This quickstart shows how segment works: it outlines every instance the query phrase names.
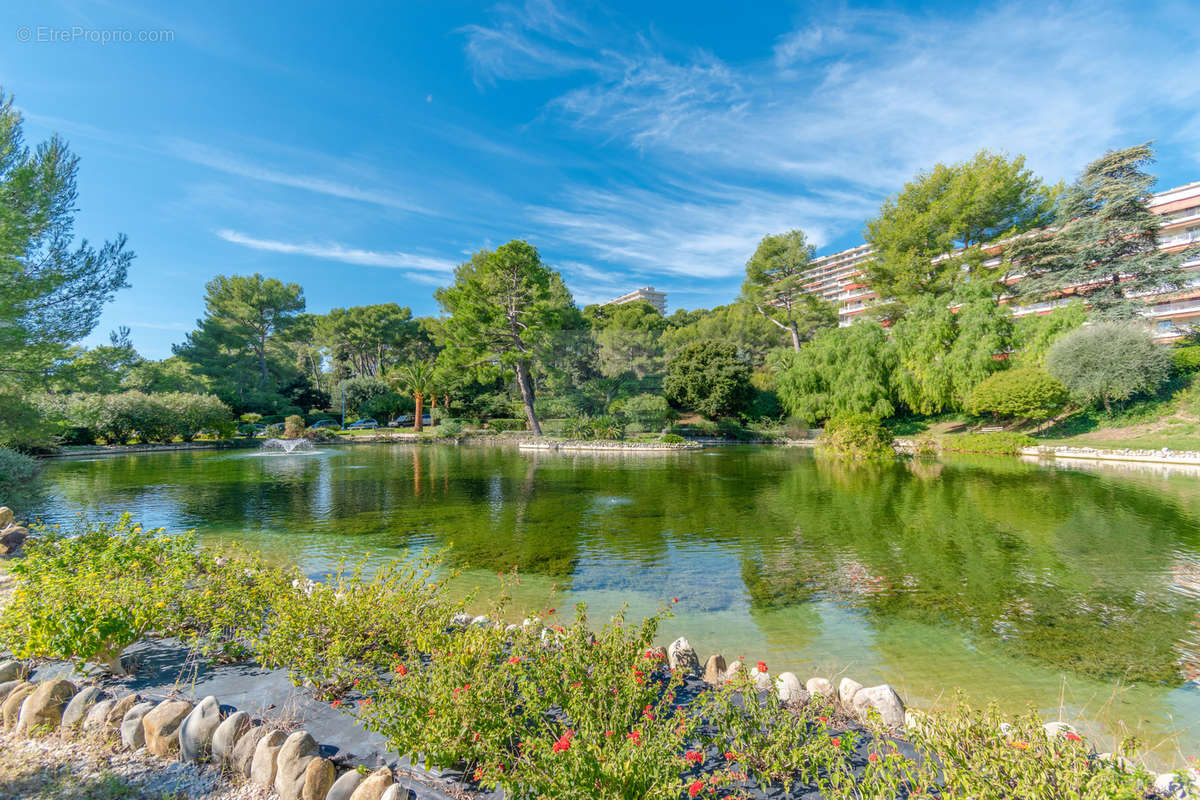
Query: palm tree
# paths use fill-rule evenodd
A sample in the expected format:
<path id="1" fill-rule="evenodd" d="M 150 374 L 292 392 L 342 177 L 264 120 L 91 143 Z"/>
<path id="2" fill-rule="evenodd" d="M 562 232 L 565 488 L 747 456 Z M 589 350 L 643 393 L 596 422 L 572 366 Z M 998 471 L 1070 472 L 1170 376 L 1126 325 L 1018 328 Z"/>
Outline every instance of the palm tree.
<path id="1" fill-rule="evenodd" d="M 411 392 L 415 401 L 414 430 L 418 432 L 422 431 L 423 402 L 427 396 L 431 396 L 436 391 L 434 373 L 434 365 L 432 361 L 415 361 L 406 365 L 396 368 L 388 374 L 388 380 L 401 391 Z"/>

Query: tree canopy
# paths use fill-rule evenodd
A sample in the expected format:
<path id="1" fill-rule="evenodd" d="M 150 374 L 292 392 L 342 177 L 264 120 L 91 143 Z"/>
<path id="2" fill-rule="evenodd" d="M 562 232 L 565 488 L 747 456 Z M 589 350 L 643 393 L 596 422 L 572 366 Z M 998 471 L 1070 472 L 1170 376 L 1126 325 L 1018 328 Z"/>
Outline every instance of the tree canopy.
<path id="1" fill-rule="evenodd" d="M 802 340 L 807 340 L 815 330 L 836 324 L 836 313 L 830 304 L 805 289 L 804 273 L 811 267 L 814 251 L 802 230 L 795 229 L 783 234 L 765 236 L 746 265 L 746 278 L 742 288 L 742 300 L 752 306 L 766 319 L 788 333 L 794 350 L 799 350 Z"/>
<path id="2" fill-rule="evenodd" d="M 864 320 L 847 327 L 822 330 L 798 352 L 778 356 L 775 366 L 778 372 L 777 393 L 785 410 L 808 423 L 818 422 L 834 416 L 862 413 L 878 418 L 890 417 L 896 410 L 892 388 L 892 375 L 896 365 L 895 353 L 882 326 Z"/>
<path id="3" fill-rule="evenodd" d="M 1046 357 L 1046 370 L 1066 387 L 1073 397 L 1087 405 L 1100 404 L 1111 414 L 1114 405 L 1123 403 L 1135 395 L 1153 393 L 1167 380 L 1170 368 L 1170 352 L 1155 343 L 1152 334 L 1143 327 L 1131 323 L 1101 322 L 1072 331 L 1059 339 L 1050 347 Z"/>
<path id="4" fill-rule="evenodd" d="M 668 401 L 677 407 L 694 410 L 711 419 L 738 414 L 747 406 L 753 394 L 749 367 L 738 358 L 736 348 L 728 342 L 704 341 L 686 345 L 671 358 L 662 386 Z"/>

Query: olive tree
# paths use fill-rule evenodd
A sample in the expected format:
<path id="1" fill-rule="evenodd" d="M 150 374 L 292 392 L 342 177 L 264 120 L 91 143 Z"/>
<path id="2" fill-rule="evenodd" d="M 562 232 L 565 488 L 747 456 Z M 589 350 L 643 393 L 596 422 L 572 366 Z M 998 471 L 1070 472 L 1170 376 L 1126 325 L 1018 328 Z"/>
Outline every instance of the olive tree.
<path id="1" fill-rule="evenodd" d="M 1055 341 L 1046 356 L 1046 370 L 1065 386 L 1076 399 L 1088 405 L 1101 404 L 1110 414 L 1114 404 L 1122 403 L 1135 395 L 1155 392 L 1168 379 L 1170 368 L 1170 353 L 1166 348 L 1156 344 L 1150 332 L 1137 324 L 1109 322 L 1095 324 L 1075 330 Z"/>

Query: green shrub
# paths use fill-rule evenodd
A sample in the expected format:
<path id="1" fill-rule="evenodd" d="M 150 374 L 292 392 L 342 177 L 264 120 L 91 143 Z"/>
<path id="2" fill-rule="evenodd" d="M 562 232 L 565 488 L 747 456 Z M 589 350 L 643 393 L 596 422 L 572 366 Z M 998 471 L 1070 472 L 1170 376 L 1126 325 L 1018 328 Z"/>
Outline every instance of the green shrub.
<path id="1" fill-rule="evenodd" d="M 973 389 L 967 400 L 967 410 L 974 414 L 992 414 L 998 417 L 1037 420 L 1046 419 L 1063 407 L 1068 398 L 1068 392 L 1062 384 L 1039 367 L 1018 367 L 995 373 L 982 381 Z"/>
<path id="2" fill-rule="evenodd" d="M 284 426 L 284 437 L 288 439 L 293 439 L 302 437 L 306 428 L 303 417 L 299 415 L 290 415 L 285 419 Z"/>
<path id="3" fill-rule="evenodd" d="M 675 407 L 692 409 L 710 419 L 742 413 L 750 403 L 754 391 L 750 381 L 751 370 L 738 356 L 737 349 L 732 344 L 710 340 L 697 342 L 683 346 L 671 358 L 662 384 L 665 398 Z"/>
<path id="4" fill-rule="evenodd" d="M 837 456 L 866 460 L 883 460 L 895 457 L 891 434 L 876 417 L 862 413 L 831 417 L 826 424 L 821 439 L 822 450 Z"/>
<path id="5" fill-rule="evenodd" d="M 0 497 L 8 498 L 16 496 L 29 488 L 33 482 L 38 472 L 38 462 L 33 458 L 5 447 L 0 446 Z"/>
<path id="6" fill-rule="evenodd" d="M 611 413 L 631 428 L 638 425 L 642 431 L 660 431 L 666 426 L 672 414 L 670 407 L 666 399 L 660 395 L 644 393 L 616 401 L 610 407 Z"/>
<path id="7" fill-rule="evenodd" d="M 1101 405 L 1111 415 L 1114 405 L 1121 404 L 1136 395 L 1154 393 L 1168 378 L 1171 361 L 1170 351 L 1155 342 L 1150 332 L 1142 326 L 1126 323 L 1098 323 L 1071 331 L 1055 341 L 1046 355 L 1046 370 L 1063 384 L 1077 400 L 1088 405 Z"/>
<path id="8" fill-rule="evenodd" d="M 491 431 L 497 432 L 512 431 L 521 431 L 526 429 L 526 422 L 524 419 L 512 418 L 492 418 L 487 421 L 487 428 Z"/>
<path id="9" fill-rule="evenodd" d="M 985 433 L 963 434 L 947 436 L 940 441 L 942 449 L 954 452 L 993 454 L 1019 454 L 1023 448 L 1037 445 L 1037 441 L 1028 435 L 1009 432 L 987 432 Z"/>
<path id="10" fill-rule="evenodd" d="M 1170 352 L 1172 369 L 1178 374 L 1193 374 L 1200 371 L 1200 345 L 1174 347 Z"/>
<path id="11" fill-rule="evenodd" d="M 687 440 L 683 437 L 672 433 L 668 433 L 666 434 L 662 434 L 659 438 L 660 442 L 672 444 L 681 444 L 686 443 Z"/>
<path id="12" fill-rule="evenodd" d="M 461 420 L 455 419 L 446 419 L 437 426 L 436 431 L 439 435 L 446 436 L 457 436 L 462 434 L 463 430 L 463 425 Z"/>

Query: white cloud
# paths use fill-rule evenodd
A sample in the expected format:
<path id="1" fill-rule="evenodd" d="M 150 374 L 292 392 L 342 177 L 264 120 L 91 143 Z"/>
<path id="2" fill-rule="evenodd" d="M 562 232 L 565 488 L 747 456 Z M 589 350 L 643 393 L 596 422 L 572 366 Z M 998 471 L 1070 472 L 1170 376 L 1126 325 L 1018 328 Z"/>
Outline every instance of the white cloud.
<path id="1" fill-rule="evenodd" d="M 376 251 L 348 247 L 335 243 L 318 244 L 314 243 L 297 243 L 257 238 L 230 229 L 222 229 L 216 233 L 222 240 L 257 250 L 325 259 L 366 266 L 402 269 L 444 274 L 452 272 L 457 264 L 450 260 L 396 251 Z M 426 276 L 435 283 L 440 282 L 442 278 Z"/>

